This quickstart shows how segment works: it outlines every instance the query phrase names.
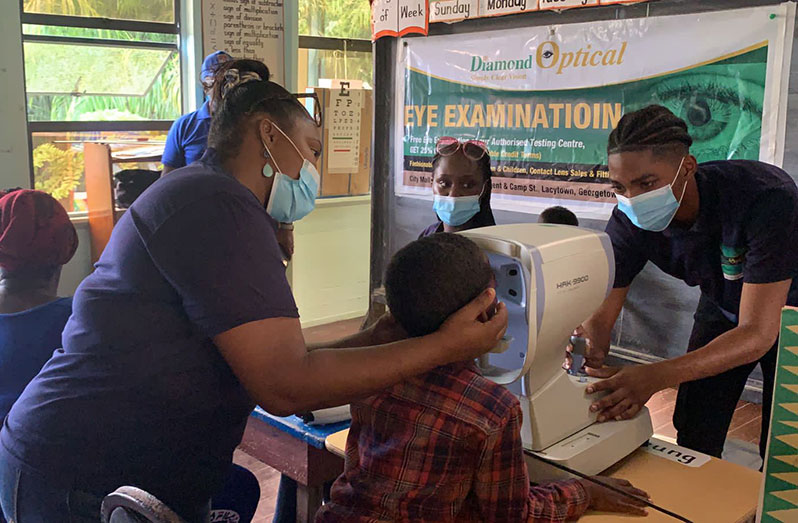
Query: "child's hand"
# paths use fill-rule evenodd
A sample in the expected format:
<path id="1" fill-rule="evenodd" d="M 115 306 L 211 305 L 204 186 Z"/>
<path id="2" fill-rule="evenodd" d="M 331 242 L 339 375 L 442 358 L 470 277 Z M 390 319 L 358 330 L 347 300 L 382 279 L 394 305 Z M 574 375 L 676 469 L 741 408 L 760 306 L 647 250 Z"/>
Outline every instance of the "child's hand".
<path id="1" fill-rule="evenodd" d="M 644 509 L 646 505 L 640 500 L 634 499 L 603 487 L 592 481 L 580 480 L 580 482 L 587 492 L 590 498 L 590 509 L 607 512 L 624 513 L 640 516 L 645 516 L 648 512 Z M 626 480 L 607 477 L 594 476 L 592 479 L 611 486 L 633 496 L 647 500 L 651 500 L 647 493 L 632 486 L 630 482 Z"/>

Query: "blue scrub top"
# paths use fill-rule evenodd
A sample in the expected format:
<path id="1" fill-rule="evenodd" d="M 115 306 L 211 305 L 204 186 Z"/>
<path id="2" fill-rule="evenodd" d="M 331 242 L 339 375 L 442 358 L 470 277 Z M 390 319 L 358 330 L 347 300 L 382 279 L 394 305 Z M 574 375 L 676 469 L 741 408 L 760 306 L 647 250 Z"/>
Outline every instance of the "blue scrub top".
<path id="1" fill-rule="evenodd" d="M 162 159 L 163 164 L 176 169 L 193 163 L 201 158 L 206 150 L 211 118 L 207 100 L 198 110 L 184 115 L 177 119 L 173 124 L 168 134 Z"/>

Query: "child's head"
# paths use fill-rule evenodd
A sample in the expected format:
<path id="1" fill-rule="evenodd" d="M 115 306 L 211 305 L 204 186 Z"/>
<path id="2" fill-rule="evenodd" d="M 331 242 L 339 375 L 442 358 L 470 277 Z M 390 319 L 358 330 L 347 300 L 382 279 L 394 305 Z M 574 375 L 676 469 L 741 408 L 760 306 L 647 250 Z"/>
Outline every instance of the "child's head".
<path id="1" fill-rule="evenodd" d="M 385 286 L 388 307 L 396 320 L 411 336 L 422 336 L 436 331 L 449 316 L 470 302 L 489 286 L 493 279 L 493 273 L 485 255 L 474 242 L 461 235 L 446 233 L 438 233 L 412 242 L 395 254 L 386 271 Z"/>
<path id="2" fill-rule="evenodd" d="M 578 226 L 579 224 L 578 220 L 575 214 L 567 208 L 560 206 L 555 206 L 546 209 L 541 213 L 538 219 L 538 223 L 555 224 Z"/>

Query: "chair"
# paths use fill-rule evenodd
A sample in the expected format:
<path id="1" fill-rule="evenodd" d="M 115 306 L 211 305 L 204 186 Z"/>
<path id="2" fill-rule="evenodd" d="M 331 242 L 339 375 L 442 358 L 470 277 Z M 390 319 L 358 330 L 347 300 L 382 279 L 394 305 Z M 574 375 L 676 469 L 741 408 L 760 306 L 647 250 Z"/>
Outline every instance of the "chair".
<path id="1" fill-rule="evenodd" d="M 229 472 L 222 490 L 212 497 L 211 520 L 220 522 L 235 521 L 242 523 L 250 523 L 255 515 L 260 499 L 261 490 L 258 479 L 249 469 L 233 463 Z"/>
<path id="2" fill-rule="evenodd" d="M 185 523 L 187 522 L 154 496 L 138 488 L 130 486 L 123 486 L 104 498 L 101 508 L 102 519 L 103 523 Z"/>

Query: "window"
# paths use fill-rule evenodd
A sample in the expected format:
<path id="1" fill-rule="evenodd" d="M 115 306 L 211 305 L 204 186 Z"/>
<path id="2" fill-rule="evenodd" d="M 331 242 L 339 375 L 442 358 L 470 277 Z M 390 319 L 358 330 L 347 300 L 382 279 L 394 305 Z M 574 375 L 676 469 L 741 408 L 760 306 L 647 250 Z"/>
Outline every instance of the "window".
<path id="1" fill-rule="evenodd" d="M 366 0 L 299 0 L 299 35 L 318 36 L 333 38 L 358 39 L 370 40 L 371 36 L 370 31 L 370 19 L 371 15 L 369 4 Z"/>
<path id="2" fill-rule="evenodd" d="M 178 0 L 21 0 L 27 110 L 32 146 L 34 186 L 50 193 L 63 202 L 69 212 L 84 210 L 86 200 L 81 198 L 83 186 L 82 143 L 88 140 L 144 142 L 157 146 L 163 141 L 171 123 L 181 112 L 178 11 Z"/>
<path id="3" fill-rule="evenodd" d="M 83 159 L 83 145 L 89 142 L 99 142 L 111 144 L 117 157 L 129 151 L 137 156 L 160 156 L 168 129 L 157 131 L 139 131 L 135 130 L 66 132 L 32 132 L 31 139 L 35 184 L 35 188 L 47 192 L 62 203 L 69 212 L 83 213 L 88 211 L 85 184 L 85 167 Z M 113 167 L 115 172 L 123 168 L 160 169 L 160 164 L 155 162 L 140 162 L 132 160 L 130 164 L 115 163 Z"/>
<path id="4" fill-rule="evenodd" d="M 299 0 L 298 6 L 299 22 L 299 45 L 297 65 L 297 86 L 300 93 L 316 88 L 343 88 L 347 83 L 350 89 L 371 89 L 373 84 L 372 44 L 370 38 L 370 4 L 365 0 Z M 359 145 L 342 146 L 343 143 L 355 143 L 362 138 L 363 132 L 370 132 L 370 122 L 354 118 L 354 112 L 350 111 L 350 116 L 336 116 L 329 96 L 326 100 L 325 139 L 338 140 L 335 159 L 331 156 L 333 148 L 326 144 L 325 159 L 321 164 L 324 172 L 341 162 L 351 162 L 351 151 L 357 149 Z M 368 191 L 368 185 L 352 180 L 361 179 L 363 174 L 362 169 L 349 179 L 348 193 L 358 195 Z M 348 194 L 339 182 L 346 179 L 339 176 L 336 188 L 326 192 L 324 174 L 322 180 L 322 193 L 333 196 Z"/>
<path id="5" fill-rule="evenodd" d="M 371 56 L 370 13 L 369 1 L 361 0 L 299 0 L 299 72 L 298 85 L 300 89 L 324 85 L 326 80 L 356 80 L 369 89 L 372 83 L 373 69 Z"/>
<path id="6" fill-rule="evenodd" d="M 176 22 L 175 0 L 52 0 L 23 0 L 23 13 L 30 13 L 51 15 L 74 16 L 123 20 L 159 22 L 172 24 Z"/>
<path id="7" fill-rule="evenodd" d="M 312 49 L 300 48 L 298 60 L 299 77 L 297 85 L 300 93 L 310 87 L 325 86 L 325 80 L 339 79 L 348 80 L 354 80 L 353 85 L 361 85 L 366 88 L 371 88 L 372 80 L 372 57 L 370 52 Z"/>

